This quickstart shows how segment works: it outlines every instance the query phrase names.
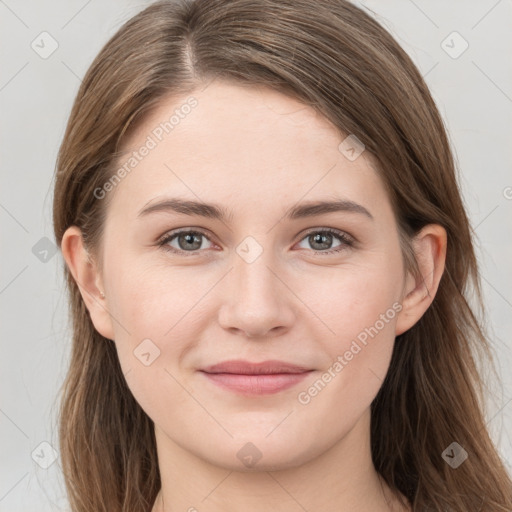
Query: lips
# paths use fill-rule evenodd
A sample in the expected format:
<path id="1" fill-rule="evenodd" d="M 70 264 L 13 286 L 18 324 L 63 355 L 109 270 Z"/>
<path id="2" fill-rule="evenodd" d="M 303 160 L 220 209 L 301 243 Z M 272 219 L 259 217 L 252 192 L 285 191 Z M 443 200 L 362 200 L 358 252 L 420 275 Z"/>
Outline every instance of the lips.
<path id="1" fill-rule="evenodd" d="M 258 364 L 240 360 L 232 360 L 216 364 L 200 370 L 209 381 L 225 389 L 244 395 L 251 395 L 274 394 L 289 388 L 297 384 L 313 371 L 306 367 L 281 361 L 265 361 Z"/>
<path id="2" fill-rule="evenodd" d="M 207 367 L 201 371 L 212 374 L 224 373 L 233 374 L 256 375 L 281 374 L 297 374 L 310 371 L 310 369 L 305 367 L 276 360 L 265 361 L 258 363 L 253 363 L 241 360 L 230 360 Z"/>

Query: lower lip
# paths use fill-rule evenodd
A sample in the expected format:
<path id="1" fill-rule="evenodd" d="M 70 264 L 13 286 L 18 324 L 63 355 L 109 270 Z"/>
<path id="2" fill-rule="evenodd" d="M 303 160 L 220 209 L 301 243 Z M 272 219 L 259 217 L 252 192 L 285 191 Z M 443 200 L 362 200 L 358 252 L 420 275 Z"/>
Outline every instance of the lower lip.
<path id="1" fill-rule="evenodd" d="M 273 394 L 287 389 L 297 384 L 306 378 L 311 373 L 311 371 L 295 374 L 264 374 L 256 375 L 201 372 L 212 382 L 217 385 L 226 389 L 243 394 L 250 395 L 258 395 Z"/>

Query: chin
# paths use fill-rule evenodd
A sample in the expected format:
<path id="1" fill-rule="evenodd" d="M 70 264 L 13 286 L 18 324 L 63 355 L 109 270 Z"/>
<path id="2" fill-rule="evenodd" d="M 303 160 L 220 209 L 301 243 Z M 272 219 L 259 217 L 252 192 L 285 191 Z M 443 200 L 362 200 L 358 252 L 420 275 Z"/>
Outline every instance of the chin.
<path id="1" fill-rule="evenodd" d="M 243 439 L 229 441 L 229 445 L 221 446 L 217 445 L 216 453 L 198 453 L 197 455 L 208 460 L 212 464 L 232 471 L 247 472 L 277 471 L 297 467 L 316 456 L 303 450 L 297 451 L 298 446 L 304 447 L 304 442 L 295 441 L 288 436 L 284 438 L 277 436 L 272 440 L 267 436 L 268 432 L 251 435 L 244 434 Z"/>

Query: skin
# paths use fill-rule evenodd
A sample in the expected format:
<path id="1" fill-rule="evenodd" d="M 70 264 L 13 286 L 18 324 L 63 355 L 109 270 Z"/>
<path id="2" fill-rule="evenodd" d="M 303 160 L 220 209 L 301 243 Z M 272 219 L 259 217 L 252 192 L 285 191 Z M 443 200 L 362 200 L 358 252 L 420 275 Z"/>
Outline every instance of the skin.
<path id="1" fill-rule="evenodd" d="M 396 222 L 385 190 L 367 150 L 352 162 L 337 148 L 345 136 L 320 115 L 297 101 L 272 90 L 217 81 L 190 94 L 199 104 L 111 191 L 101 253 L 103 268 L 84 248 L 79 228 L 69 227 L 62 241 L 62 253 L 79 287 L 96 329 L 115 344 L 126 381 L 136 400 L 154 422 L 162 486 L 152 511 L 247 512 L 266 510 L 282 512 L 309 510 L 368 512 L 402 510 L 372 465 L 370 446 L 370 405 L 379 390 L 388 369 L 395 337 L 415 324 L 432 302 L 444 268 L 447 233 L 438 225 L 425 226 L 413 243 L 423 280 L 404 272 Z M 197 369 L 229 359 L 244 359 L 254 362 L 275 358 L 314 369 L 302 383 L 276 394 L 246 397 L 211 384 Z M 374 325 L 396 303 L 402 307 L 307 405 L 297 398 L 324 374 L 364 329 Z M 138 217 L 138 211 L 166 196 L 217 203 L 233 213 L 227 221 L 162 211 Z M 374 217 L 343 211 L 290 220 L 283 217 L 289 208 L 305 201 L 332 200 L 335 196 L 362 204 Z M 202 229 L 206 234 L 196 255 L 171 253 L 156 244 L 159 237 L 179 228 Z M 166 98 L 125 144 L 130 151 L 141 147 L 152 130 L 189 96 Z M 339 253 L 322 254 L 321 245 L 308 235 L 329 227 L 349 234 L 356 241 L 351 247 L 333 236 L 326 249 L 343 248 Z M 145 338 L 159 348 L 161 354 L 147 367 L 133 352 Z M 263 250 L 257 259 L 249 263 L 237 253 L 237 246 L 250 235 Z M 250 468 L 236 454 L 250 441 L 262 457 Z M 191 253 L 190 242 L 176 238 L 167 244 Z"/>

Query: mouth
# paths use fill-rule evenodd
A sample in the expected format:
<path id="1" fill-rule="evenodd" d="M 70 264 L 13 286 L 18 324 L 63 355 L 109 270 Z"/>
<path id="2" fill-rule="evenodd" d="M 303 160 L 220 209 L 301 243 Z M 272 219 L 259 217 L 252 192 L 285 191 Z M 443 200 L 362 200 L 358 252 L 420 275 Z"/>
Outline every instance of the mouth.
<path id="1" fill-rule="evenodd" d="M 290 388 L 296 385 L 309 375 L 313 370 L 303 366 L 280 361 L 266 361 L 259 363 L 254 363 L 238 360 L 231 360 L 199 370 L 210 382 L 224 389 L 244 395 L 255 395 L 274 394 Z"/>

